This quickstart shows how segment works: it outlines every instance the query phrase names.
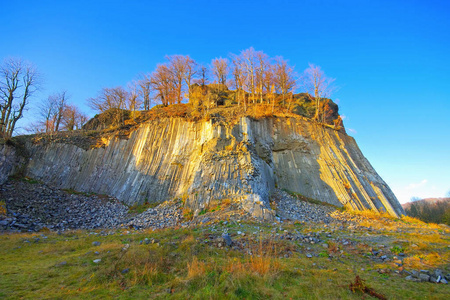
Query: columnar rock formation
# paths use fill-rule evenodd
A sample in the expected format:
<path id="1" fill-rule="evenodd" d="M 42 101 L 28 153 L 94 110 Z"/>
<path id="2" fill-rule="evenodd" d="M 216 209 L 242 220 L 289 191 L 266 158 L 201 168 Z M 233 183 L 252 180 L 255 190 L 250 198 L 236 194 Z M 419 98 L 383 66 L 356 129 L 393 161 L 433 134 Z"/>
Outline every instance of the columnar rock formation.
<path id="1" fill-rule="evenodd" d="M 357 210 L 372 209 L 384 211 L 396 216 L 404 213 L 395 196 L 361 153 L 354 139 L 344 133 L 312 123 L 303 118 L 267 118 L 260 120 L 242 118 L 234 125 L 215 120 L 192 122 L 179 118 L 169 118 L 144 123 L 127 137 L 114 136 L 105 140 L 103 147 L 87 150 L 68 144 L 27 144 L 30 157 L 26 170 L 26 175 L 60 187 L 114 196 L 127 204 L 140 203 L 147 201 L 162 201 L 178 197 L 182 199 L 195 211 L 226 199 L 238 202 L 257 217 L 269 219 L 274 215 L 269 205 L 269 197 L 275 187 L 286 189 L 325 202 L 339 206 L 347 206 Z"/>

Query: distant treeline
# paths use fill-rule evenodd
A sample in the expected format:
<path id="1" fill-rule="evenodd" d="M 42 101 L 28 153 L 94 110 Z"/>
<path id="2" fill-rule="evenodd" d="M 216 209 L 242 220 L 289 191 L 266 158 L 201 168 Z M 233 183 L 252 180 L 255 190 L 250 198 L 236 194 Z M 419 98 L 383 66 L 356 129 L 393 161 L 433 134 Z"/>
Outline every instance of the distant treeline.
<path id="1" fill-rule="evenodd" d="M 404 208 L 407 215 L 413 217 L 417 218 L 425 222 L 430 222 L 440 224 L 445 224 L 450 225 L 450 198 L 439 198 L 437 199 L 428 199 L 416 200 L 407 203 L 403 205 L 403 209 Z"/>

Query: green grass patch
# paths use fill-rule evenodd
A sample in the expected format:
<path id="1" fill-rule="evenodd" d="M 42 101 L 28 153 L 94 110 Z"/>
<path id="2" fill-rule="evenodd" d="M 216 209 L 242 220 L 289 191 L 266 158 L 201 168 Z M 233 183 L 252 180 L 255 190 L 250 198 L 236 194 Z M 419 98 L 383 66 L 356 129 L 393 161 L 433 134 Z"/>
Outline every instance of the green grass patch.
<path id="1" fill-rule="evenodd" d="M 129 213 L 135 214 L 139 214 L 151 208 L 153 208 L 159 205 L 161 203 L 155 202 L 150 202 L 146 201 L 142 204 L 135 204 L 129 207 Z"/>
<path id="2" fill-rule="evenodd" d="M 246 237 L 231 233 L 233 240 L 243 247 L 235 249 L 215 246 L 214 241 L 227 227 L 218 223 L 202 227 L 140 231 L 120 230 L 108 235 L 101 231 L 78 231 L 58 233 L 4 233 L 0 235 L 0 297 L 7 299 L 41 299 L 100 299 L 109 298 L 132 299 L 146 298 L 157 299 L 291 299 L 361 299 L 362 294 L 350 291 L 349 285 L 358 274 L 369 287 L 391 299 L 444 299 L 450 290 L 448 285 L 410 282 L 394 272 L 387 274 L 378 274 L 377 269 L 393 268 L 390 264 L 376 265 L 367 257 L 350 248 L 345 249 L 349 254 L 331 258 L 321 245 L 309 245 L 311 252 L 319 254 L 311 258 L 306 258 L 303 249 L 307 246 L 299 246 L 296 241 L 272 239 L 272 227 L 266 224 L 248 223 L 241 222 L 237 229 L 247 232 Z M 441 256 L 434 255 L 436 247 L 422 252 L 422 259 L 428 263 L 434 258 L 436 265 L 445 268 L 448 238 L 436 241 L 442 250 Z M 320 226 L 301 226 L 284 224 L 282 228 L 303 233 L 322 230 Z M 251 231 L 258 231 L 258 235 L 252 235 Z M 154 241 L 145 244 L 145 239 Z M 333 234 L 346 234 L 342 231 Z M 95 259 L 102 259 L 98 264 Z M 94 241 L 101 245 L 95 246 Z"/>

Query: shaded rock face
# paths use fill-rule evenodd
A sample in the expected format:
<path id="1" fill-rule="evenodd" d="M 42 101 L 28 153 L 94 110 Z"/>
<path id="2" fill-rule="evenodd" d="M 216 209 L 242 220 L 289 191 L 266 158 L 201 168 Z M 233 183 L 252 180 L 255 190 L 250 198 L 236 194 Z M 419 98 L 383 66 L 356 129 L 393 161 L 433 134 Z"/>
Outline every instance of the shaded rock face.
<path id="1" fill-rule="evenodd" d="M 18 172 L 23 166 L 25 159 L 16 154 L 16 151 L 14 147 L 6 144 L 0 144 L 0 185 L 6 182 L 9 176 L 14 174 Z"/>
<path id="2" fill-rule="evenodd" d="M 225 200 L 237 202 L 256 217 L 271 220 L 274 214 L 269 205 L 269 196 L 276 186 L 322 201 L 339 206 L 345 205 L 357 209 L 374 209 L 386 211 L 393 215 L 404 214 L 403 210 L 392 192 L 364 157 L 353 139 L 346 134 L 299 119 L 287 118 L 271 118 L 258 121 L 243 117 L 235 126 L 212 121 L 188 122 L 179 118 L 154 121 L 143 124 L 127 138 L 114 137 L 107 141 L 104 147 L 86 151 L 74 145 L 63 144 L 27 145 L 31 156 L 25 174 L 61 188 L 70 188 L 80 191 L 111 195 L 128 204 L 141 203 L 145 201 L 159 202 L 179 196 L 195 212 Z"/>

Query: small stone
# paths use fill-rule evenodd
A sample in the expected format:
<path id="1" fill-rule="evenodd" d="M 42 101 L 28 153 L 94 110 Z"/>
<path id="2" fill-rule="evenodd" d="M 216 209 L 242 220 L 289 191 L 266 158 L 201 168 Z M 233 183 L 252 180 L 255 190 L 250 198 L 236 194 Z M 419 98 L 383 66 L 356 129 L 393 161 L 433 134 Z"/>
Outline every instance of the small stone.
<path id="1" fill-rule="evenodd" d="M 101 259 L 97 259 L 93 260 L 93 262 L 97 264 L 101 262 Z"/>
<path id="2" fill-rule="evenodd" d="M 223 234 L 222 237 L 224 240 L 227 246 L 230 247 L 232 246 L 233 242 L 231 238 L 228 234 Z"/>
<path id="3" fill-rule="evenodd" d="M 129 268 L 126 268 L 122 270 L 121 273 L 124 274 L 128 273 L 129 272 Z"/>
<path id="4" fill-rule="evenodd" d="M 386 257 L 388 256 L 384 255 L 380 257 L 382 258 L 380 259 L 384 259 L 383 260 L 388 258 Z"/>
<path id="5" fill-rule="evenodd" d="M 441 277 L 440 283 L 447 284 L 448 284 L 448 281 L 446 279 L 442 278 Z"/>
<path id="6" fill-rule="evenodd" d="M 430 276 L 426 274 L 422 273 L 419 274 L 419 279 L 423 282 L 428 282 L 430 280 Z"/>
<path id="7" fill-rule="evenodd" d="M 312 255 L 308 253 L 309 254 L 306 254 L 307 259 L 308 258 L 312 258 Z"/>
<path id="8" fill-rule="evenodd" d="M 94 246 L 99 246 L 102 244 L 100 242 L 96 241 L 95 241 L 91 244 Z"/>
<path id="9" fill-rule="evenodd" d="M 62 266 L 67 265 L 67 262 L 65 261 L 63 261 L 59 263 L 58 262 L 57 266 Z"/>
<path id="10" fill-rule="evenodd" d="M 438 283 L 440 281 L 440 277 L 430 276 L 430 277 L 429 281 L 433 283 Z"/>

